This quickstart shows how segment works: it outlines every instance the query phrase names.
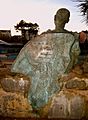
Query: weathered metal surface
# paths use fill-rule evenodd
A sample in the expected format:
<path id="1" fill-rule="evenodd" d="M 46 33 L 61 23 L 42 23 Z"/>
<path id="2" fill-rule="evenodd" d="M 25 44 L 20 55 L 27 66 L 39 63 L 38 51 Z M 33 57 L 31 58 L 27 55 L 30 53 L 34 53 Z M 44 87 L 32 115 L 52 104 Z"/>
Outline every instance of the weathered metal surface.
<path id="1" fill-rule="evenodd" d="M 61 75 L 68 72 L 77 61 L 77 58 L 79 54 L 79 46 L 78 41 L 76 41 L 74 36 L 72 34 L 68 33 L 46 33 L 48 34 L 43 34 L 28 42 L 23 48 L 20 52 L 12 67 L 11 71 L 19 73 L 22 73 L 31 77 L 31 87 L 28 94 L 29 94 L 28 98 L 33 106 L 33 107 L 37 108 L 42 106 L 47 103 L 49 99 L 56 91 L 60 90 L 61 87 L 57 80 L 60 76 Z"/>

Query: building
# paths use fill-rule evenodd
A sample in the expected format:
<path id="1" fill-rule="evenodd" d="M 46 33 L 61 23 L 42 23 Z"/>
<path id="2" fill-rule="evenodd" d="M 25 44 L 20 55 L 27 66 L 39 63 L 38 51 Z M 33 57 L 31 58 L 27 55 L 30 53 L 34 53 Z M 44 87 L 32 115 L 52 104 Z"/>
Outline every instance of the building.
<path id="1" fill-rule="evenodd" d="M 0 30 L 0 39 L 5 41 L 9 41 L 7 42 L 11 41 L 11 30 Z"/>

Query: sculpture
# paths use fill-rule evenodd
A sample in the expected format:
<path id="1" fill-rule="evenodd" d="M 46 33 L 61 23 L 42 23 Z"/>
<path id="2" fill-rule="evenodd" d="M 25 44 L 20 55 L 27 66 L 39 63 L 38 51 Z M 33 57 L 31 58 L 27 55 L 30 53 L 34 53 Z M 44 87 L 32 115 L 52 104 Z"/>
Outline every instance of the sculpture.
<path id="1" fill-rule="evenodd" d="M 55 21 L 55 30 L 50 30 L 38 36 L 27 43 L 22 49 L 17 57 L 17 59 L 15 60 L 11 70 L 13 72 L 22 73 L 30 77 L 31 77 L 31 86 L 29 90 L 28 96 L 28 100 L 31 101 L 32 107 L 35 108 L 39 108 L 45 105 L 52 96 L 58 91 L 60 91 L 61 87 L 61 85 L 58 81 L 61 75 L 65 74 L 71 70 L 73 66 L 77 63 L 77 58 L 80 52 L 78 40 L 78 34 L 75 34 L 64 29 L 66 23 L 69 21 L 70 13 L 67 9 L 63 8 L 61 9 L 59 9 L 56 14 L 54 19 Z"/>
<path id="2" fill-rule="evenodd" d="M 60 32 L 64 33 L 62 32 L 67 33 L 70 31 L 67 31 L 65 28 L 64 30 L 65 24 L 69 22 L 70 13 L 69 10 L 68 10 L 64 8 L 63 8 L 61 9 L 60 9 L 57 11 L 55 16 L 54 16 L 55 30 L 52 31 L 55 32 L 59 32 L 62 33 Z"/>

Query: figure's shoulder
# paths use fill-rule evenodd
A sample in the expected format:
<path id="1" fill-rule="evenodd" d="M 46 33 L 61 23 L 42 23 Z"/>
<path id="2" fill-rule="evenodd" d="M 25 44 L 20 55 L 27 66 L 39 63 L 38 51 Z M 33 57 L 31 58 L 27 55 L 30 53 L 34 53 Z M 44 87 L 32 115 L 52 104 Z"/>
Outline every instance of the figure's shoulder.
<path id="1" fill-rule="evenodd" d="M 41 33 L 41 35 L 49 33 L 52 33 L 52 31 L 53 30 L 49 29 L 48 30 Z"/>
<path id="2" fill-rule="evenodd" d="M 47 31 L 41 33 L 41 35 L 43 34 L 54 33 L 60 34 L 58 33 L 66 34 L 70 34 L 74 36 L 79 34 L 79 33 L 66 30 L 66 29 L 61 30 L 57 30 L 53 29 L 55 30 L 48 29 Z"/>
<path id="3" fill-rule="evenodd" d="M 72 32 L 73 37 L 74 35 L 75 40 L 79 41 L 79 33 L 77 32 Z"/>
<path id="4" fill-rule="evenodd" d="M 41 33 L 40 36 L 44 35 L 48 34 L 46 35 L 50 34 L 55 35 L 53 34 L 58 35 L 68 35 L 71 36 L 69 35 L 74 36 L 77 34 L 78 36 L 78 33 L 70 31 L 64 29 L 63 31 L 55 30 L 48 29 L 47 31 Z"/>

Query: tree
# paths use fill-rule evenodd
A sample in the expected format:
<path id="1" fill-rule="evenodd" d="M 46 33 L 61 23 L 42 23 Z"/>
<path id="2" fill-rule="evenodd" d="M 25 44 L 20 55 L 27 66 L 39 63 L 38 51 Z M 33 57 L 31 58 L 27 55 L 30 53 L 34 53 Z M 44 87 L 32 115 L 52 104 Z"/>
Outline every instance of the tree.
<path id="1" fill-rule="evenodd" d="M 20 30 L 21 32 L 23 41 L 27 41 L 32 39 L 31 38 L 36 36 L 38 34 L 39 26 L 37 23 L 34 23 L 34 24 L 30 22 L 28 23 L 23 20 L 22 20 L 15 26 L 14 26 L 17 31 Z"/>
<path id="2" fill-rule="evenodd" d="M 88 0 L 73 0 L 71 1 L 78 2 L 77 8 L 78 6 L 80 9 L 80 13 L 81 11 L 83 18 L 84 16 L 84 20 L 82 21 L 85 21 L 88 25 Z"/>
<path id="3" fill-rule="evenodd" d="M 81 51 L 80 55 L 87 56 L 88 54 L 88 36 L 87 38 L 88 34 L 88 31 L 87 30 L 85 31 L 80 32 L 79 38 L 82 39 L 82 42 L 79 42 L 79 44 Z M 85 21 L 88 26 L 88 0 L 71 0 L 78 3 L 77 6 L 78 8 L 79 6 L 80 12 L 84 18 L 83 21 L 84 22 Z M 88 59 L 88 58 L 87 57 L 87 59 Z"/>

